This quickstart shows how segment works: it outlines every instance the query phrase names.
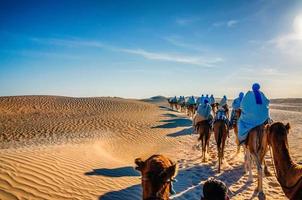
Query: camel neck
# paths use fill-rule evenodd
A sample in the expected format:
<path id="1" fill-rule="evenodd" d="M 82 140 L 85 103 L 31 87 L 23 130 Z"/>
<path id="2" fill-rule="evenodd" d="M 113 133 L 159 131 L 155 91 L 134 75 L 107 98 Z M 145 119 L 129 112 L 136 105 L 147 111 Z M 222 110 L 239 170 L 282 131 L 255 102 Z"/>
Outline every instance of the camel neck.
<path id="1" fill-rule="evenodd" d="M 296 181 L 300 178 L 302 171 L 295 166 L 297 166 L 292 160 L 289 153 L 289 149 L 287 144 L 287 140 L 282 140 L 282 142 L 276 142 L 272 145 L 273 153 L 273 157 L 276 169 L 276 173 L 277 178 L 280 183 L 281 186 L 289 187 L 296 183 Z"/>

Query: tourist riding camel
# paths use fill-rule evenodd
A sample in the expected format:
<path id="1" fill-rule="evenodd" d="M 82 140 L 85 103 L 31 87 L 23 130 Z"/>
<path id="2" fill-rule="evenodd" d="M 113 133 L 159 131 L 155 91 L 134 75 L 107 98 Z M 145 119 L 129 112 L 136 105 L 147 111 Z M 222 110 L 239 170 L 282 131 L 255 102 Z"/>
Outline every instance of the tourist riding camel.
<path id="1" fill-rule="evenodd" d="M 195 109 L 196 105 L 195 97 L 193 96 L 189 97 L 189 98 L 187 102 L 187 115 L 191 117 L 193 117 L 195 113 Z"/>
<path id="2" fill-rule="evenodd" d="M 224 109 L 225 112 L 228 119 L 229 119 L 229 110 L 227 102 L 227 98 L 225 94 L 219 103 L 218 108 L 219 110 Z"/>
<path id="3" fill-rule="evenodd" d="M 185 108 L 185 97 L 184 96 L 180 96 L 178 100 L 178 105 L 180 108 L 180 112 L 184 112 Z"/>
<path id="4" fill-rule="evenodd" d="M 209 101 L 210 105 L 214 104 L 215 103 L 215 99 L 212 93 L 210 97 L 209 96 Z"/>
<path id="5" fill-rule="evenodd" d="M 252 181 L 252 176 L 251 163 L 252 165 L 251 157 L 253 158 L 257 166 L 258 178 L 258 185 L 257 189 L 259 198 L 265 197 L 263 191 L 263 187 L 262 183 L 263 175 L 262 164 L 264 163 L 265 168 L 264 169 L 267 176 L 269 173 L 265 161 L 264 157 L 268 149 L 267 140 L 267 135 L 264 130 L 264 126 L 269 120 L 269 101 L 266 97 L 260 90 L 260 85 L 256 82 L 252 87 L 252 91 L 248 91 L 241 101 L 241 113 L 240 117 L 238 121 L 238 138 L 240 144 L 245 144 L 245 169 L 249 171 L 249 180 Z"/>
<path id="6" fill-rule="evenodd" d="M 140 158 L 135 159 L 135 164 L 138 165 L 134 168 L 141 172 L 142 178 L 141 177 L 143 192 L 143 200 L 169 200 L 169 195 L 175 193 L 173 186 L 173 182 L 177 173 L 177 165 L 169 159 L 162 155 L 154 155 L 144 161 Z"/>
<path id="7" fill-rule="evenodd" d="M 209 102 L 212 108 L 212 112 L 214 117 L 215 117 L 218 107 L 218 103 L 216 103 L 215 99 L 212 93 L 211 96 L 209 98 Z"/>
<path id="8" fill-rule="evenodd" d="M 203 94 L 201 96 L 197 98 L 196 102 L 197 106 L 200 104 L 202 104 L 204 102 L 204 98 L 205 98 Z"/>
<path id="9" fill-rule="evenodd" d="M 241 113 L 241 109 L 240 108 L 241 102 L 244 96 L 244 93 L 242 92 L 240 92 L 238 97 L 234 99 L 232 105 L 232 109 L 230 123 L 231 124 L 230 127 L 234 129 L 235 136 L 236 140 L 237 148 L 237 155 L 240 151 L 240 148 L 238 136 L 238 129 L 237 122 L 239 118 Z"/>
<path id="10" fill-rule="evenodd" d="M 205 101 L 206 99 L 209 103 L 210 101 L 210 99 L 208 94 L 206 94 Z"/>
<path id="11" fill-rule="evenodd" d="M 228 191 L 227 187 L 224 182 L 221 181 L 212 177 L 211 177 L 204 183 L 203 188 L 203 197 L 201 197 L 201 200 L 229 200 Z"/>
<path id="12" fill-rule="evenodd" d="M 283 191 L 288 198 L 292 200 L 302 200 L 302 165 L 296 164 L 291 158 L 289 152 L 289 148 L 287 136 L 289 133 L 290 125 L 288 124 L 284 125 L 284 124 L 280 122 L 277 122 L 267 126 L 268 139 L 268 143 L 272 149 L 272 153 L 276 175 L 276 177 Z"/>
<path id="13" fill-rule="evenodd" d="M 178 101 L 176 96 L 174 97 L 173 97 L 169 99 L 168 100 L 169 103 L 172 110 L 175 108 L 177 111 L 177 103 Z"/>
<path id="14" fill-rule="evenodd" d="M 213 118 L 211 114 L 211 107 L 207 100 L 205 99 L 203 104 L 200 104 L 198 107 L 197 112 L 194 117 L 193 120 L 193 124 L 194 132 L 198 134 L 199 134 L 199 136 L 198 140 L 201 141 L 202 148 L 202 152 L 203 162 L 207 161 L 206 160 L 206 151 L 209 147 L 210 136 L 211 134 L 210 129 L 211 131 L 211 125 Z"/>

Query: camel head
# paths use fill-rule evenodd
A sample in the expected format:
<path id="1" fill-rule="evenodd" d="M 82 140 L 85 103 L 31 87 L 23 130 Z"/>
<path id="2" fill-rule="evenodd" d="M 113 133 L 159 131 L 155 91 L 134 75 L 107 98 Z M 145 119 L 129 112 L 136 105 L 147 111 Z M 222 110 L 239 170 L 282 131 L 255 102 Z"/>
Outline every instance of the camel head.
<path id="1" fill-rule="evenodd" d="M 278 142 L 285 141 L 287 145 L 287 134 L 289 134 L 290 127 L 290 123 L 284 124 L 280 122 L 276 122 L 271 125 L 266 125 L 266 131 L 268 135 L 268 144 L 271 145 L 275 141 L 280 141 Z"/>
<path id="2" fill-rule="evenodd" d="M 135 169 L 141 172 L 142 177 L 143 197 L 144 200 L 165 200 L 169 199 L 169 195 L 171 191 L 171 183 L 174 179 L 177 174 L 177 165 L 175 164 L 169 159 L 161 155 L 154 155 L 144 161 L 140 158 L 135 159 L 135 163 L 136 165 Z"/>

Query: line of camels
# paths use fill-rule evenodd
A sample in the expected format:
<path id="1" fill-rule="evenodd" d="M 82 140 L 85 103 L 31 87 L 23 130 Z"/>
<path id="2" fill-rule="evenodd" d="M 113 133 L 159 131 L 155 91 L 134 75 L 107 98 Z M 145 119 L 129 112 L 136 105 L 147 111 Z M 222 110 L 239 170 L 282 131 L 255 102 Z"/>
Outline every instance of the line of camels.
<path id="1" fill-rule="evenodd" d="M 265 199 L 265 195 L 263 191 L 263 171 L 266 176 L 271 175 L 267 167 L 264 157 L 270 149 L 273 160 L 275 175 L 286 197 L 293 200 L 302 200 L 302 166 L 294 162 L 291 158 L 289 152 L 289 148 L 287 136 L 289 134 L 290 124 L 284 124 L 280 122 L 275 122 L 271 124 L 262 124 L 252 129 L 249 133 L 244 145 L 244 170 L 250 174 L 248 180 L 252 182 L 252 159 L 257 164 L 258 184 L 257 189 L 259 199 Z M 135 161 L 136 169 L 140 171 L 142 176 L 143 200 L 168 200 L 172 189 L 172 183 L 177 174 L 177 165 L 163 155 L 154 155 L 144 161 L 138 157 Z M 220 173 L 220 168 L 224 155 L 224 146 L 230 129 L 224 120 L 215 120 L 212 129 L 206 120 L 197 123 L 196 128 L 202 148 L 202 162 L 206 162 L 206 151 L 208 151 L 209 143 L 212 131 L 214 132 L 218 153 L 218 173 Z M 171 109 L 179 110 L 182 112 L 187 112 L 187 115 L 192 117 L 195 112 L 195 105 L 189 105 L 169 102 Z M 238 128 L 235 122 L 232 127 L 236 136 L 237 150 L 239 154 L 240 148 L 238 138 Z M 219 105 L 216 103 L 211 105 L 213 113 L 215 114 Z M 240 109 L 235 112 L 237 119 L 240 117 Z"/>

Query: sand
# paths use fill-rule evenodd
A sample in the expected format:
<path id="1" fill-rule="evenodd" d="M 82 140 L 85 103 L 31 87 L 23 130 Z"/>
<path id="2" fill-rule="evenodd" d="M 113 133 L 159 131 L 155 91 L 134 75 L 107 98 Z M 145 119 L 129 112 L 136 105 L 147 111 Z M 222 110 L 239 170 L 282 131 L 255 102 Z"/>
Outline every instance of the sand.
<path id="1" fill-rule="evenodd" d="M 212 136 L 207 163 L 201 163 L 201 152 L 197 146 L 197 135 L 192 135 L 191 120 L 182 113 L 176 112 L 166 108 L 167 104 L 163 96 L 141 101 L 117 98 L 77 98 L 50 96 L 22 96 L 18 97 L 0 97 L 0 199 L 127 199 L 132 200 L 141 199 L 140 174 L 133 169 L 135 157 L 146 158 L 153 154 L 158 153 L 166 155 L 179 164 L 179 170 L 178 181 L 174 186 L 177 193 L 170 198 L 175 199 L 200 199 L 203 183 L 209 176 L 214 176 L 226 182 L 229 188 L 232 199 L 257 199 L 254 190 L 256 186 L 256 174 L 254 169 L 254 183 L 247 183 L 247 176 L 243 171 L 243 152 L 235 157 L 234 135 L 231 131 L 231 137 L 227 139 L 224 165 L 222 171 L 219 175 L 216 170 L 216 146 Z M 301 100 L 291 101 L 275 101 L 270 113 L 275 121 L 291 122 L 292 130 L 289 136 L 290 152 L 296 162 L 302 162 L 301 130 L 302 126 Z M 264 177 L 264 191 L 269 199 L 286 199 L 275 177 Z M 272 173 L 272 165 L 269 154 L 266 156 Z"/>

